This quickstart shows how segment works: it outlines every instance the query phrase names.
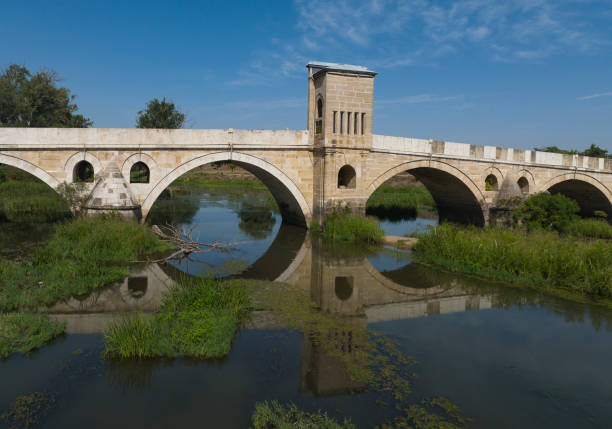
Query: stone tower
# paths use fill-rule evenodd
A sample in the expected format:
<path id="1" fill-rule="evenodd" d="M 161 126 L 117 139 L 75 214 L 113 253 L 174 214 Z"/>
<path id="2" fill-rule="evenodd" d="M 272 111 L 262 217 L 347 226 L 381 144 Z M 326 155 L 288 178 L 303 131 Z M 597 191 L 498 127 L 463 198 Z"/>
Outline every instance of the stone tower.
<path id="1" fill-rule="evenodd" d="M 369 185 L 362 180 L 366 172 L 365 156 L 372 148 L 372 126 L 374 77 L 376 73 L 364 67 L 344 64 L 317 62 L 311 62 L 306 65 L 309 71 L 308 86 L 308 127 L 310 142 L 315 147 L 313 172 L 314 196 L 313 218 L 321 222 L 325 213 L 342 204 L 347 205 L 354 211 L 363 213 L 365 209 L 364 191 Z"/>

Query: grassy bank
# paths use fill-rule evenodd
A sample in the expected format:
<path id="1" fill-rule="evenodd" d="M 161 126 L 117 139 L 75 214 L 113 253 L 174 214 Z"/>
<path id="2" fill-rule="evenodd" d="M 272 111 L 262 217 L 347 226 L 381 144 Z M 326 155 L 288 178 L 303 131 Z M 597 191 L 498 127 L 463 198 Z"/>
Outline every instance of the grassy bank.
<path id="1" fill-rule="evenodd" d="M 368 200 L 366 206 L 366 213 L 383 219 L 398 220 L 416 216 L 418 210 L 424 210 L 435 211 L 435 203 L 430 193 L 425 188 L 413 187 L 400 187 L 380 186 L 371 196 Z"/>
<path id="2" fill-rule="evenodd" d="M 418 257 L 426 261 L 457 271 L 471 273 L 498 280 L 512 282 L 544 289 L 560 289 L 579 294 L 602 298 L 612 298 L 612 242 L 608 240 L 587 239 L 564 235 L 553 231 L 535 230 L 528 232 L 522 229 L 474 228 L 465 228 L 447 224 L 440 226 L 430 233 L 420 235 L 419 240 L 414 249 Z"/>
<path id="3" fill-rule="evenodd" d="M 45 222 L 52 222 L 68 218 L 72 215 L 65 201 L 52 189 L 47 185 L 39 181 L 17 181 L 11 180 L 0 183 L 0 222 L 34 223 Z"/>
<path id="4" fill-rule="evenodd" d="M 50 320 L 48 316 L 44 315 L 27 313 L 10 313 L 8 314 L 0 314 L 0 358 L 3 359 L 15 353 L 25 354 L 41 346 L 62 333 L 65 328 L 65 323 L 57 323 Z"/>
<path id="5" fill-rule="evenodd" d="M 183 278 L 165 299 L 154 318 L 147 318 L 139 314 L 134 314 L 122 321 L 111 325 L 105 338 L 107 356 L 118 358 L 138 358 L 187 356 L 201 358 L 216 358 L 228 355 L 236 331 L 241 322 L 249 313 L 251 304 L 243 280 L 221 281 L 207 278 L 195 279 Z"/>
<path id="6" fill-rule="evenodd" d="M 305 412 L 299 409 L 293 404 L 284 406 L 275 401 L 258 403 L 252 416 L 253 429 L 286 428 L 315 429 L 352 429 L 356 427 L 346 419 L 342 424 L 328 417 L 327 414 L 322 412 L 312 413 Z"/>
<path id="7" fill-rule="evenodd" d="M 59 300 L 88 293 L 96 289 L 120 280 L 128 275 L 131 262 L 145 260 L 170 250 L 171 244 L 160 241 L 146 226 L 124 221 L 115 217 L 102 217 L 80 219 L 58 224 L 49 242 L 36 250 L 32 258 L 25 262 L 19 262 L 4 260 L 0 261 L 0 311 L 11 311 L 22 308 L 34 308 L 41 305 L 50 305 Z"/>
<path id="8" fill-rule="evenodd" d="M 377 220 L 371 217 L 366 217 L 354 214 L 348 210 L 336 210 L 326 215 L 324 224 L 322 227 L 316 223 L 311 224 L 311 230 L 313 234 L 320 235 L 325 239 L 330 240 L 348 241 L 372 244 L 381 243 L 385 235 Z"/>

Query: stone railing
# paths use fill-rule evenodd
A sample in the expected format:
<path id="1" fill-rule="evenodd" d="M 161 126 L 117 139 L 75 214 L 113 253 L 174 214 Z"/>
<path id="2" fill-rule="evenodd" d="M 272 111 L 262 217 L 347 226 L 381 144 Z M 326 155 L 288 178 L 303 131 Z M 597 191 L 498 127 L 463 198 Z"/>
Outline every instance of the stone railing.
<path id="1" fill-rule="evenodd" d="M 449 157 L 488 161 L 496 161 L 508 163 L 533 164 L 583 169 L 602 170 L 612 171 L 612 159 L 596 158 L 578 155 L 568 155 L 538 151 L 475 145 L 451 142 L 377 135 L 373 135 L 373 150 L 377 151 L 404 154 L 432 155 L 438 157 Z"/>

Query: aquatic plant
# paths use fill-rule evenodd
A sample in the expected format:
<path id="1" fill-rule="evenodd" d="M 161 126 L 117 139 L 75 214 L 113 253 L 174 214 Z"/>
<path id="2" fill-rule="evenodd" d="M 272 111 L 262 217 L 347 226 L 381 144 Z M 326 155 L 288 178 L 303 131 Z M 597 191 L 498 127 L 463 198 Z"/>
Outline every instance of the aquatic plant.
<path id="1" fill-rule="evenodd" d="M 187 356 L 199 358 L 215 358 L 224 356 L 229 353 L 234 336 L 241 322 L 248 314 L 251 306 L 249 297 L 241 280 L 223 281 L 207 278 L 185 278 L 181 279 L 165 298 L 157 313 L 153 318 L 137 313 L 128 316 L 122 321 L 110 324 L 105 336 L 106 356 L 113 358 L 134 358 Z"/>
<path id="2" fill-rule="evenodd" d="M 27 313 L 10 313 L 6 314 L 0 314 L 0 358 L 4 359 L 15 353 L 25 354 L 39 347 L 64 332 L 65 326 L 65 322 L 60 323 L 51 321 L 47 315 Z"/>
<path id="3" fill-rule="evenodd" d="M 299 409 L 292 402 L 284 406 L 275 401 L 256 402 L 255 410 L 252 416 L 253 429 L 287 429 L 291 428 L 308 429 L 352 429 L 356 427 L 348 420 L 339 423 L 327 416 L 327 414 L 321 411 L 314 413 L 309 413 Z"/>
<path id="4" fill-rule="evenodd" d="M 54 395 L 46 392 L 35 392 L 31 394 L 19 396 L 10 406 L 9 410 L 0 415 L 0 419 L 4 420 L 9 423 L 11 428 L 31 428 L 37 426 L 42 418 L 53 408 L 56 406 L 56 399 Z"/>
<path id="5" fill-rule="evenodd" d="M 51 240 L 36 251 L 31 259 L 25 262 L 0 260 L 0 311 L 9 311 L 21 308 L 32 308 L 42 305 L 50 305 L 61 299 L 65 299 L 75 295 L 84 295 L 92 291 L 123 279 L 129 272 L 131 262 L 145 260 L 168 251 L 173 245 L 160 241 L 147 226 L 125 221 L 114 216 L 78 219 L 57 225 Z"/>
<path id="6" fill-rule="evenodd" d="M 423 260 L 455 270 L 481 275 L 485 277 L 547 289 L 559 288 L 576 293 L 608 298 L 612 296 L 612 242 L 604 240 L 592 240 L 582 239 L 572 236 L 564 236 L 552 231 L 535 230 L 530 232 L 518 229 L 511 229 L 463 227 L 444 223 L 430 233 L 419 235 L 419 240 L 414 248 L 416 255 Z"/>
<path id="7" fill-rule="evenodd" d="M 361 242 L 368 243 L 378 243 L 382 241 L 384 237 L 384 233 L 376 219 L 371 217 L 366 217 L 351 213 L 350 209 L 347 207 L 343 209 L 335 209 L 326 215 L 322 233 L 323 238 L 331 240 L 340 240 Z"/>

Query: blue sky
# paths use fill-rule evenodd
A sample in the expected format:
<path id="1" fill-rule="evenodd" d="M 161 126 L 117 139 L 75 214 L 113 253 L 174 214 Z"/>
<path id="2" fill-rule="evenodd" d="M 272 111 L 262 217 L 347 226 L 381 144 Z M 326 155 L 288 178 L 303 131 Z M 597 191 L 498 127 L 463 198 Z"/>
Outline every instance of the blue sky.
<path id="1" fill-rule="evenodd" d="M 136 113 L 153 97 L 166 97 L 177 103 L 189 116 L 189 128 L 231 128 L 306 129 L 306 61 L 313 60 L 365 65 L 376 72 L 374 129 L 375 133 L 522 148 L 547 145 L 583 149 L 594 143 L 612 151 L 612 0 L 513 0 L 503 1 L 461 0 L 452 2 L 420 0 L 322 1 L 318 0 L 229 2 L 223 1 L 6 1 L 0 2 L 0 68 L 16 62 L 36 71 L 43 67 L 57 71 L 65 80 L 61 83 L 72 90 L 82 113 L 94 120 L 96 127 L 134 127 Z"/>

